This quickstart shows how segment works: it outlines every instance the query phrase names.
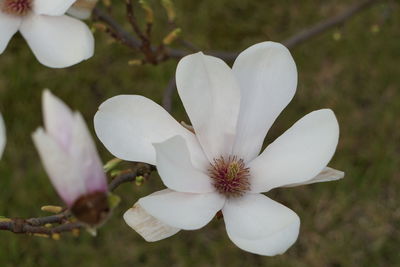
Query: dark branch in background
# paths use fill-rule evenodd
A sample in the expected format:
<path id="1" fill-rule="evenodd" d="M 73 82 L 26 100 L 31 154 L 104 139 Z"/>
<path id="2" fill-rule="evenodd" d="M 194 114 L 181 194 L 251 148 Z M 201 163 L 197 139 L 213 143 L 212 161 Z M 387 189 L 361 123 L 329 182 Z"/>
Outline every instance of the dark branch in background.
<path id="1" fill-rule="evenodd" d="M 59 239 L 61 233 L 78 231 L 83 228 L 87 228 L 87 226 L 83 223 L 76 221 L 69 210 L 66 210 L 60 213 L 50 216 L 26 219 L 16 218 L 0 218 L 0 230 L 9 231 L 18 234 L 24 234 L 48 237 L 55 239 Z M 112 192 L 122 184 L 135 181 L 138 176 L 142 176 L 144 180 L 147 180 L 151 172 L 155 170 L 154 166 L 147 164 L 139 164 L 134 171 L 125 172 L 115 177 L 109 184 L 109 191 Z"/>
<path id="2" fill-rule="evenodd" d="M 172 110 L 172 103 L 173 93 L 175 92 L 176 86 L 176 82 L 175 77 L 174 77 L 170 79 L 167 86 L 164 91 L 163 98 L 162 107 L 163 105 L 164 109 L 170 113 Z"/>
<path id="3" fill-rule="evenodd" d="M 353 5 L 346 9 L 341 13 L 324 21 L 322 21 L 310 27 L 303 30 L 282 42 L 286 47 L 291 48 L 334 27 L 341 25 L 344 23 L 356 14 L 374 4 L 381 2 L 381 0 L 364 0 Z M 141 43 L 138 39 L 123 28 L 119 23 L 115 21 L 113 17 L 108 14 L 101 9 L 97 7 L 94 10 L 94 18 L 105 23 L 115 32 L 117 32 L 123 42 L 127 43 L 129 46 L 140 50 Z M 216 56 L 226 61 L 232 61 L 237 57 L 238 53 L 236 52 L 214 51 L 208 51 L 207 54 Z M 166 48 L 165 51 L 167 58 L 175 58 L 179 59 L 191 53 L 188 51 L 178 49 Z M 159 49 L 151 45 L 151 51 L 155 52 Z"/>
<path id="4" fill-rule="evenodd" d="M 324 21 L 318 23 L 310 27 L 303 30 L 289 38 L 283 41 L 282 43 L 289 48 L 293 47 L 302 43 L 307 40 L 324 32 L 334 27 L 341 25 L 357 13 L 374 4 L 380 2 L 380 0 L 366 0 L 359 2 L 348 8 L 341 13 L 335 16 Z"/>
<path id="5" fill-rule="evenodd" d="M 329 19 L 322 21 L 299 32 L 281 42 L 288 48 L 292 48 L 316 36 L 325 32 L 330 29 L 343 24 L 357 13 L 371 6 L 380 2 L 380 0 L 364 0 L 353 5 L 344 10 L 343 12 Z M 94 18 L 107 24 L 110 29 L 110 31 L 116 33 L 117 38 L 130 47 L 139 50 L 143 50 L 143 37 L 142 42 L 133 35 L 128 32 L 119 24 L 114 19 L 114 18 L 100 8 L 96 7 L 94 10 Z M 163 47 L 163 49 L 152 46 L 150 42 L 146 43 L 146 49 L 145 56 L 147 60 L 154 64 L 172 58 L 179 59 L 193 52 L 193 49 L 198 49 L 195 45 L 185 40 L 181 40 L 181 42 L 185 47 L 190 49 L 188 51 Z M 163 106 L 167 111 L 171 111 L 173 94 L 176 88 L 175 79 L 171 79 L 164 91 L 163 100 Z M 213 51 L 209 51 L 205 53 L 211 55 L 221 58 L 226 61 L 230 62 L 234 61 L 238 54 L 237 52 Z M 128 11 L 128 18 L 131 16 Z M 140 37 L 142 34 L 137 33 Z"/>

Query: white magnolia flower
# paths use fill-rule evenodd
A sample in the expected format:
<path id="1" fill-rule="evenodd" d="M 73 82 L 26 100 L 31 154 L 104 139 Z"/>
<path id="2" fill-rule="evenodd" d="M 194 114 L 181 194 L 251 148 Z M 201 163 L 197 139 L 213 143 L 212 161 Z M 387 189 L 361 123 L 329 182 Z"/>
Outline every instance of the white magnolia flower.
<path id="1" fill-rule="evenodd" d="M 163 182 L 169 188 L 140 199 L 138 203 L 145 212 L 171 228 L 163 232 L 161 238 L 174 234 L 180 229 L 193 230 L 203 227 L 221 210 L 223 215 L 228 235 L 235 244 L 244 250 L 261 255 L 276 255 L 284 252 L 296 241 L 299 231 L 300 221 L 295 212 L 262 194 L 274 188 L 332 180 L 342 178 L 344 173 L 326 168 L 338 144 L 339 127 L 332 110 L 324 109 L 312 112 L 302 118 L 260 154 L 265 135 L 277 117 L 293 97 L 297 84 L 297 69 L 290 53 L 281 43 L 265 42 L 254 45 L 241 53 L 236 60 L 232 69 L 220 59 L 199 53 L 187 56 L 180 61 L 177 68 L 176 77 L 178 91 L 193 126 L 195 134 L 184 128 L 157 104 L 146 98 L 135 95 L 124 95 L 113 97 L 102 104 L 94 119 L 96 134 L 112 154 L 122 159 L 155 164 Z M 124 215 L 125 221 L 135 229 L 143 227 L 144 218 L 135 206 Z"/>
<path id="2" fill-rule="evenodd" d="M 76 0 L 0 0 L 0 55 L 4 51 L 12 36 L 19 31 L 28 43 L 34 54 L 40 63 L 46 66 L 54 68 L 61 68 L 71 66 L 89 58 L 93 55 L 94 49 L 94 38 L 89 28 L 84 23 L 77 19 L 64 15 L 64 14 Z"/>
<path id="3" fill-rule="evenodd" d="M 4 121 L 2 116 L 0 113 L 0 158 L 1 158 L 4 151 L 5 146 L 6 142 L 6 135 Z"/>
<path id="4" fill-rule="evenodd" d="M 34 132 L 33 137 L 34 142 L 38 150 L 45 169 L 48 174 L 53 185 L 62 199 L 68 206 L 77 218 L 84 222 L 94 225 L 102 221 L 108 212 L 108 207 L 107 194 L 108 190 L 107 183 L 103 168 L 94 143 L 87 127 L 80 113 L 72 111 L 59 99 L 46 90 L 43 94 L 43 112 L 45 129 L 40 128 Z"/>

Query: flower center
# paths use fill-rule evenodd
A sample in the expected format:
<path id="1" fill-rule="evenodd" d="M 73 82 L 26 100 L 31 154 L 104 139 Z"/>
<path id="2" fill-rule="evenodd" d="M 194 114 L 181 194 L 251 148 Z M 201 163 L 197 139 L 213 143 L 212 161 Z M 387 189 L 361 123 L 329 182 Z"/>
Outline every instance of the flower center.
<path id="1" fill-rule="evenodd" d="M 245 165 L 243 159 L 238 159 L 237 156 L 229 156 L 226 160 L 223 156 L 217 159 L 214 159 L 214 163 L 210 165 L 209 172 L 209 176 L 213 179 L 213 184 L 217 191 L 227 197 L 239 197 L 243 195 L 246 191 L 249 191 L 250 187 L 249 179 L 250 175 L 250 170 Z"/>
<path id="2" fill-rule="evenodd" d="M 23 16 L 27 15 L 30 10 L 31 12 L 32 6 L 32 0 L 4 0 L 3 2 L 2 11 L 8 14 L 18 16 Z"/>

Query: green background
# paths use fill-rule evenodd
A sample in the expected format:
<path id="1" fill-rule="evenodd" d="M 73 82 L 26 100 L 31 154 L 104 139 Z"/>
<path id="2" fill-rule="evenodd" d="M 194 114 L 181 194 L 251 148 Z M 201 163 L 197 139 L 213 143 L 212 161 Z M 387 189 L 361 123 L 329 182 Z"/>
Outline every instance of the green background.
<path id="1" fill-rule="evenodd" d="M 346 178 L 340 181 L 272 191 L 267 195 L 295 210 L 302 220 L 300 235 L 297 242 L 284 255 L 270 258 L 254 255 L 238 249 L 228 238 L 222 220 L 214 220 L 201 230 L 181 232 L 171 238 L 155 243 L 147 243 L 124 223 L 121 217 L 124 211 L 140 197 L 163 187 L 156 175 L 141 187 L 126 183 L 115 192 L 124 200 L 108 223 L 101 228 L 96 239 L 84 232 L 77 238 L 67 234 L 59 241 L 4 232 L 0 232 L 0 266 L 266 266 L 400 266 L 400 222 L 400 163 L 400 91 L 400 36 L 399 5 L 393 1 L 386 1 L 357 15 L 341 27 L 327 32 L 291 50 L 298 67 L 299 83 L 296 95 L 269 132 L 266 143 L 270 142 L 302 116 L 315 109 L 330 108 L 336 113 L 341 129 L 339 146 L 330 166 L 346 172 Z M 94 58 L 70 68 L 60 70 L 48 69 L 38 63 L 20 35 L 14 37 L 6 51 L 0 57 L 0 109 L 4 116 L 7 127 L 8 141 L 4 156 L 0 163 L 0 216 L 29 218 L 48 215 L 40 210 L 41 205 L 62 204 L 50 184 L 32 144 L 31 133 L 42 123 L 40 97 L 43 88 L 49 88 L 72 107 L 82 112 L 90 127 L 98 105 L 108 98 L 118 94 L 141 94 L 161 103 L 164 88 L 175 71 L 176 59 L 154 66 L 128 66 L 128 60 L 140 58 L 140 54 L 110 40 L 104 33 L 95 32 L 96 49 Z M 345 9 L 352 1 L 259 1 L 225 0 L 190 1 L 178 0 L 176 4 L 179 25 L 183 31 L 183 36 L 205 51 L 210 50 L 240 51 L 255 43 L 267 40 L 280 41 L 308 26 L 332 16 Z M 168 32 L 165 15 L 158 1 L 150 1 L 156 11 L 155 36 L 156 41 Z M 173 114 L 176 119 L 188 121 L 179 98 L 174 94 Z M 125 20 L 122 3 L 115 1 L 114 11 L 121 22 Z M 112 157 L 99 142 L 99 149 L 105 162 Z M 333 38 L 334 33 L 342 35 L 339 41 Z"/>

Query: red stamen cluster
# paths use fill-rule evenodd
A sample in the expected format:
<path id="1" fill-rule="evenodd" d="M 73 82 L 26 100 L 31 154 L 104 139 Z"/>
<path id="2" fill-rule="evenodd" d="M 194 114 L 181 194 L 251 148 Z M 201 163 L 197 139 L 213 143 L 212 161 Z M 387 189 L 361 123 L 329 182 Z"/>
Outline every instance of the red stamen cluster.
<path id="1" fill-rule="evenodd" d="M 8 14 L 19 16 L 23 16 L 27 15 L 28 12 L 31 11 L 32 7 L 32 0 L 4 0 L 3 2 L 2 11 Z"/>
<path id="2" fill-rule="evenodd" d="M 250 178 L 250 170 L 245 165 L 243 159 L 239 159 L 235 156 L 229 156 L 227 160 L 222 157 L 214 159 L 214 163 L 210 165 L 209 172 L 209 176 L 213 179 L 213 184 L 217 191 L 227 197 L 237 197 L 241 196 L 250 189 L 249 176 Z"/>

